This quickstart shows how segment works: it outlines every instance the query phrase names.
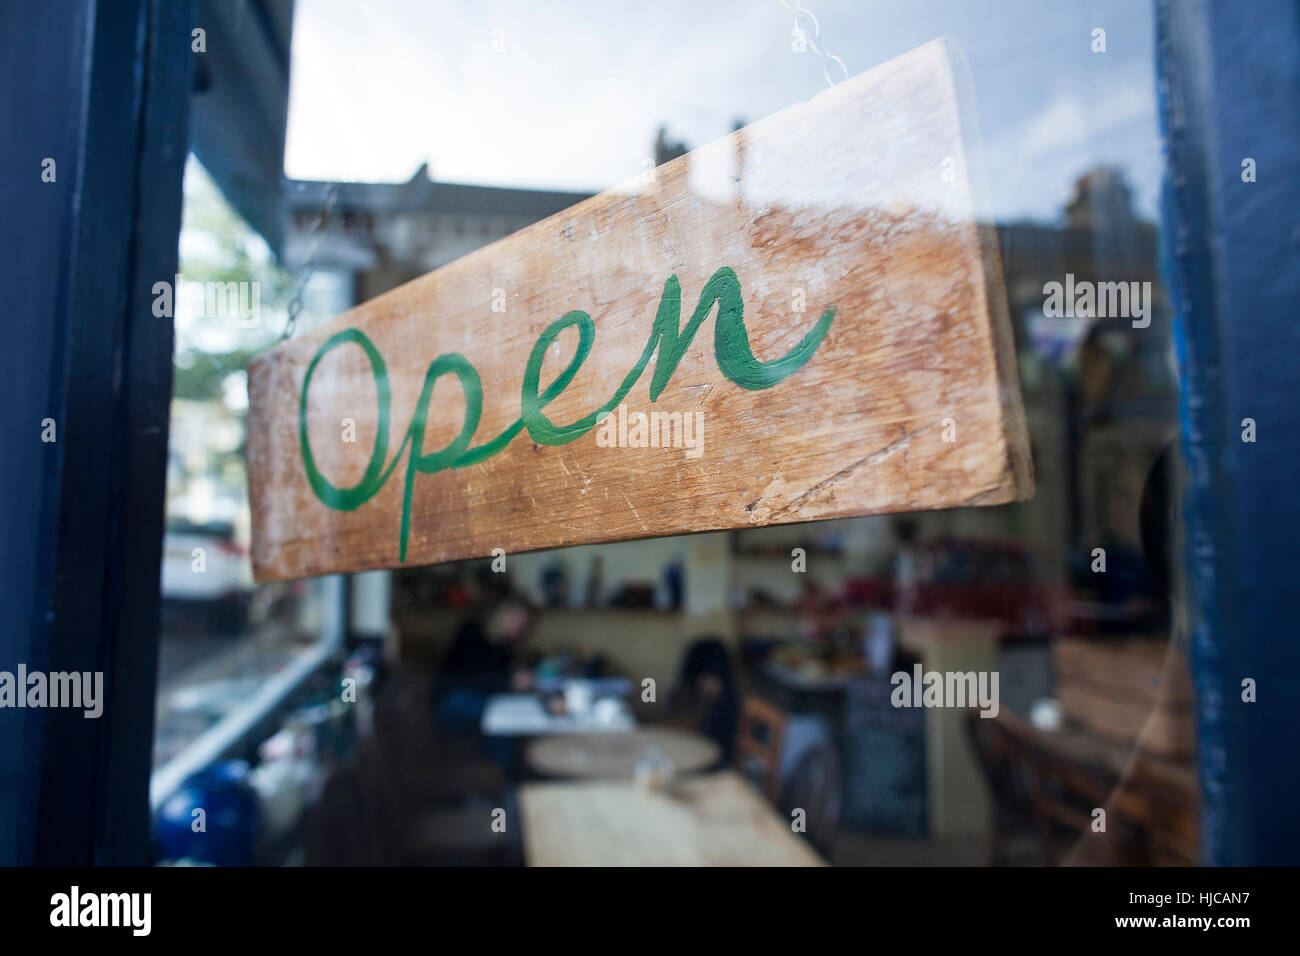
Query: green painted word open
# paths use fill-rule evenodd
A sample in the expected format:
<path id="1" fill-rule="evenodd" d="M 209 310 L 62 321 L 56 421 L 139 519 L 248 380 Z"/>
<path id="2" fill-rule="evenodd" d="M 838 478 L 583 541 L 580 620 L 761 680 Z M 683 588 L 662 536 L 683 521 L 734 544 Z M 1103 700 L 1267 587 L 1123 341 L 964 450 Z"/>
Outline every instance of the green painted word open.
<path id="1" fill-rule="evenodd" d="M 835 315 L 829 308 L 794 348 L 782 357 L 764 363 L 753 356 L 744 320 L 740 283 L 733 269 L 722 267 L 708 280 L 687 326 L 680 327 L 681 289 L 675 273 L 666 280 L 654 323 L 642 353 L 617 390 L 603 405 L 569 425 L 556 425 L 543 411 L 570 383 L 591 351 L 595 335 L 593 319 L 584 311 L 570 311 L 547 327 L 535 342 L 523 373 L 520 417 L 495 438 L 470 448 L 482 410 L 482 383 L 476 368 L 460 353 L 443 353 L 431 363 L 402 444 L 386 468 L 391 393 L 385 361 L 368 337 L 355 327 L 340 331 L 324 342 L 307 368 L 300 401 L 299 422 L 301 453 L 309 484 L 319 500 L 335 510 L 354 510 L 367 501 L 383 486 L 409 447 L 400 532 L 400 561 L 405 562 L 415 476 L 479 463 L 503 450 L 525 427 L 533 441 L 542 445 L 562 445 L 580 438 L 620 404 L 640 377 L 657 348 L 660 353 L 649 389 L 652 403 L 662 393 L 702 322 L 718 303 L 713 350 L 719 370 L 731 382 L 750 391 L 769 388 L 788 378 L 809 360 L 823 340 Z M 337 488 L 317 469 L 308 438 L 308 396 L 312 376 L 320 360 L 335 347 L 350 343 L 360 345 L 369 360 L 377 392 L 377 433 L 368 466 L 360 482 L 349 488 Z M 423 447 L 429 401 L 438 378 L 449 373 L 458 377 L 465 399 L 464 423 L 457 438 L 441 450 L 426 452 Z M 580 335 L 576 352 L 566 368 L 545 390 L 539 390 L 541 370 L 546 350 L 564 330 L 575 325 Z"/>

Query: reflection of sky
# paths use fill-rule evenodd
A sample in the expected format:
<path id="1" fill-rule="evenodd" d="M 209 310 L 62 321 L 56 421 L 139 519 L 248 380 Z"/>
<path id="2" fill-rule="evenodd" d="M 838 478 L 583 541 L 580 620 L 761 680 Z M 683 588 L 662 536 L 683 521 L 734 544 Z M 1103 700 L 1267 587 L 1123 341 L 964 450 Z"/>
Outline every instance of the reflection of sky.
<path id="1" fill-rule="evenodd" d="M 665 0 L 656 4 L 482 2 L 430 3 L 425 0 L 299 0 L 295 16 L 286 172 L 296 178 L 403 181 L 426 159 L 436 178 L 447 181 L 540 188 L 603 190 L 640 173 L 660 122 L 668 125 L 670 137 L 698 146 L 728 133 L 736 116 L 751 122 L 812 96 L 826 84 L 817 58 L 791 52 L 792 17 L 774 0 Z M 805 0 L 822 25 L 821 41 L 856 74 L 940 35 L 951 36 L 971 66 L 996 218 L 1055 220 L 1080 173 L 1102 162 L 1121 166 L 1129 176 L 1140 216 L 1154 219 L 1160 164 L 1154 88 L 1152 11 L 1140 0 L 1070 3 L 1023 0 Z M 1092 28 L 1106 28 L 1107 53 L 1090 52 Z"/>

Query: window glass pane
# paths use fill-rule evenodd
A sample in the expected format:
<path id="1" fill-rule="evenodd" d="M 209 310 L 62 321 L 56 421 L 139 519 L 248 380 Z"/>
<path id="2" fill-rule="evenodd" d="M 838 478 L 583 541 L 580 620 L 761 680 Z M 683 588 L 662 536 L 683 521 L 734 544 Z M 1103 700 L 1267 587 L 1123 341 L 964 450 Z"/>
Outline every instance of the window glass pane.
<path id="1" fill-rule="evenodd" d="M 288 858 L 314 863 L 768 862 L 895 863 L 1170 863 L 1197 859 L 1195 737 L 1174 523 L 1180 477 L 1169 452 L 1179 430 L 1169 302 L 1159 275 L 1161 153 L 1155 80 L 1153 10 L 1149 3 L 826 2 L 801 15 L 780 4 L 370 4 L 307 0 L 294 10 L 284 182 L 275 181 L 279 256 L 249 223 L 261 203 L 225 197 L 197 161 L 186 178 L 184 278 L 252 295 L 222 317 L 178 299 L 157 760 L 169 762 L 306 654 L 347 637 L 347 662 L 320 659 L 315 696 L 285 692 L 282 712 L 225 754 L 248 755 L 259 800 L 283 799 L 287 763 L 306 768 L 286 818 L 305 824 Z M 247 359 L 277 343 L 301 289 L 296 335 L 566 208 L 712 142 L 943 35 L 965 56 L 987 183 L 975 224 L 998 250 L 1037 482 L 1030 501 L 597 544 L 371 572 L 346 579 L 253 585 L 248 565 Z M 646 837 L 644 791 L 676 778 L 738 818 L 757 807 L 776 835 L 755 835 L 745 859 L 715 858 L 704 828 Z M 547 793 L 590 800 L 594 779 L 620 784 L 620 816 L 599 839 L 575 840 Z M 807 181 L 779 184 L 847 216 L 858 199 L 810 169 Z M 489 342 L 502 317 L 487 306 L 470 344 Z M 930 707 L 921 685 L 934 673 L 949 696 Z M 886 148 L 845 118 L 845 140 Z M 746 308 L 782 308 L 747 288 Z M 1116 826 L 1095 830 L 1095 809 L 1117 814 Z M 551 517 L 521 507 L 519 521 L 544 525 Z M 491 827 L 497 809 L 527 826 Z"/>
<path id="2" fill-rule="evenodd" d="M 173 284 L 176 342 L 167 481 L 166 522 L 161 580 L 163 608 L 155 750 L 155 802 L 192 770 L 195 753 L 208 753 L 202 743 L 247 715 L 247 706 L 309 646 L 337 634 L 328 589 L 322 580 L 255 584 L 250 563 L 251 532 L 245 459 L 248 357 L 277 342 L 298 284 L 273 256 L 265 241 L 239 216 L 198 161 L 192 157 L 186 169 L 180 271 Z M 304 327 L 348 307 L 347 291 L 334 274 L 316 274 L 302 297 Z"/>

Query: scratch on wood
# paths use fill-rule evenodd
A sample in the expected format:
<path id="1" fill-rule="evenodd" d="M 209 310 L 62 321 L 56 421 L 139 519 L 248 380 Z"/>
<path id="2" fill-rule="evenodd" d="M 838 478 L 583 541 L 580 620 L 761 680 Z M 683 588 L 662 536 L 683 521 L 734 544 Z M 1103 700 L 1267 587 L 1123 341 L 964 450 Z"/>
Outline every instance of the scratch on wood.
<path id="1" fill-rule="evenodd" d="M 878 463 L 901 449 L 906 453 L 911 440 L 934 426 L 929 426 L 912 432 L 908 432 L 884 447 L 858 460 L 825 479 L 789 501 L 774 514 L 788 513 L 799 506 L 805 500 L 817 495 L 848 477 L 861 467 Z M 748 510 L 757 505 L 757 501 Z"/>
<path id="2" fill-rule="evenodd" d="M 632 503 L 625 491 L 620 490 L 620 492 L 639 523 L 643 531 L 647 529 L 646 523 L 640 516 L 636 508 Z"/>
<path id="3" fill-rule="evenodd" d="M 697 402 L 697 407 L 703 404 L 714 387 L 713 383 L 702 383 L 698 384 L 682 386 L 686 389 L 704 389 L 705 391 Z"/>

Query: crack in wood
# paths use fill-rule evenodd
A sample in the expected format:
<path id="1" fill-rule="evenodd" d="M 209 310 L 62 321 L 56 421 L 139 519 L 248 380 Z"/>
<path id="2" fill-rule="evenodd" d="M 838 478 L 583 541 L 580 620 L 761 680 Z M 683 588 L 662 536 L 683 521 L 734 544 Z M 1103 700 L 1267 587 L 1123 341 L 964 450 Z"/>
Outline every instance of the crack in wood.
<path id="1" fill-rule="evenodd" d="M 772 515 L 788 514 L 806 500 L 839 483 L 863 466 L 868 466 L 876 463 L 895 453 L 901 448 L 906 453 L 912 439 L 936 426 L 931 425 L 911 432 L 907 432 L 884 447 L 858 460 L 818 483 L 796 497 L 789 500 L 779 509 L 775 510 Z M 762 496 L 745 509 L 751 513 L 760 500 Z"/>

